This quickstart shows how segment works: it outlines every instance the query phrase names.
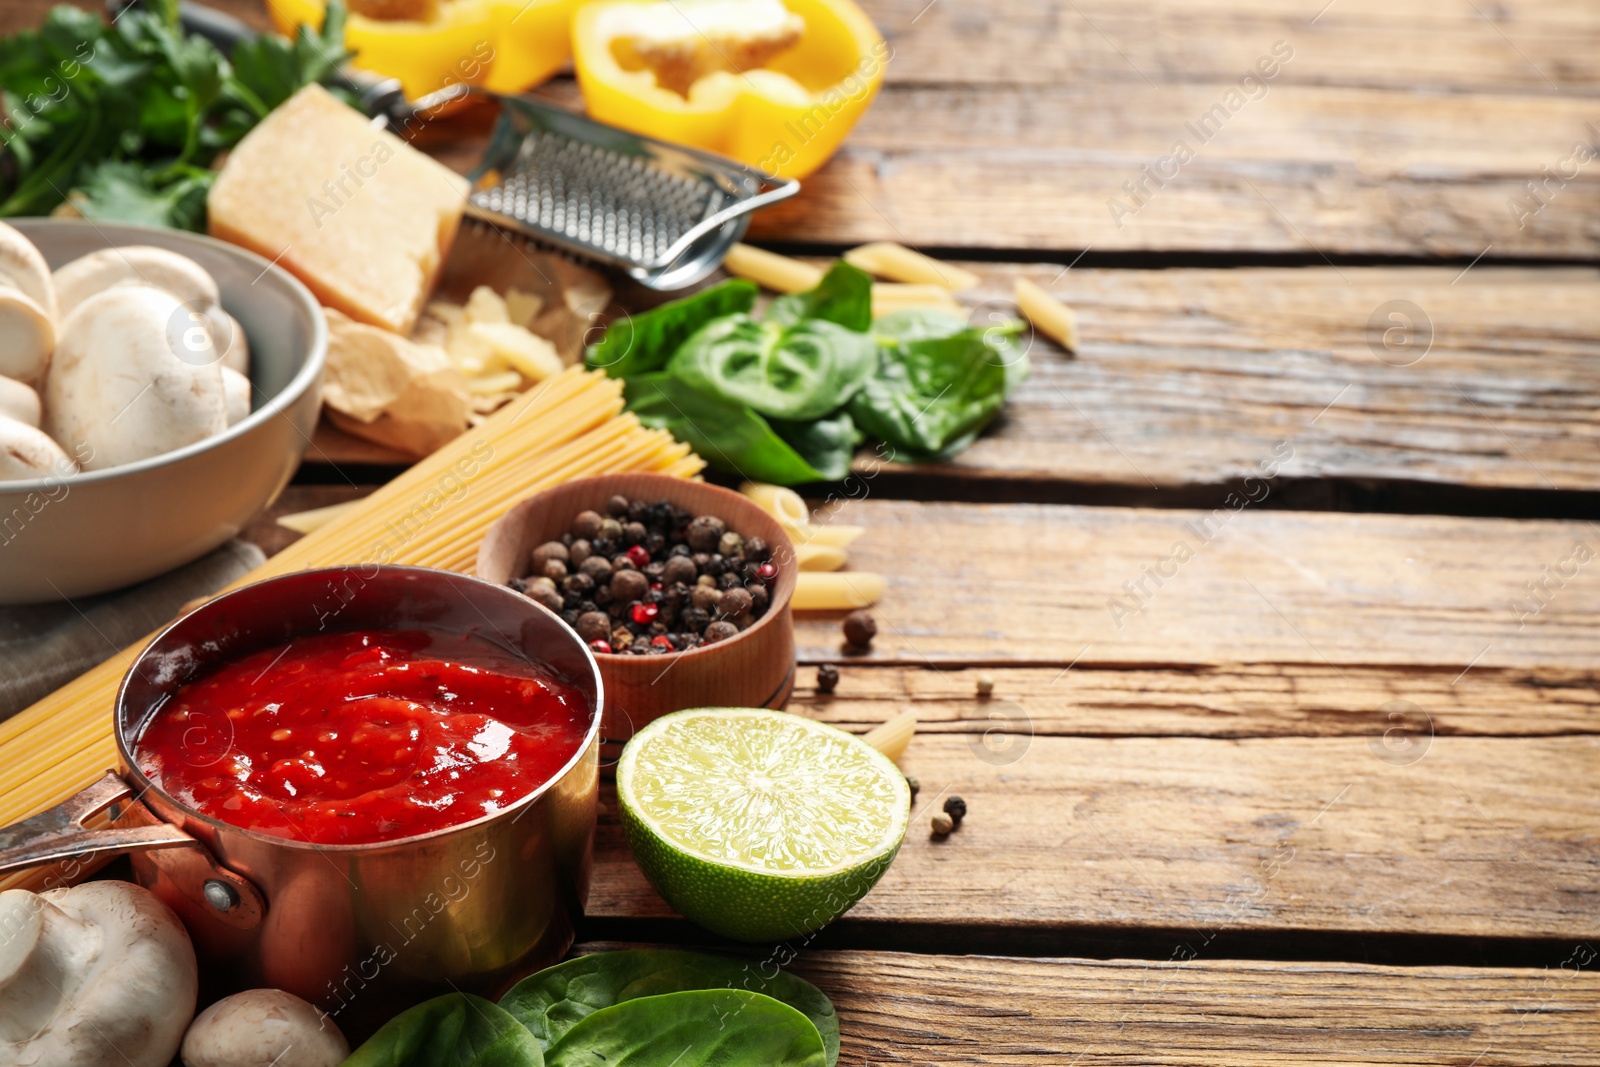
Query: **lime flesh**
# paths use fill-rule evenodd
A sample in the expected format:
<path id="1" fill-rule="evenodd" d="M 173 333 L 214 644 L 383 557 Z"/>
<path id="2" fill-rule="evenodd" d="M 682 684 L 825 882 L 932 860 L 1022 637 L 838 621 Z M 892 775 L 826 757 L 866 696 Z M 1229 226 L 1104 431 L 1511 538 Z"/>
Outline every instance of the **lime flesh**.
<path id="1" fill-rule="evenodd" d="M 835 919 L 868 892 L 888 868 L 907 830 L 910 798 L 907 782 L 892 762 L 854 735 L 798 716 L 759 709 L 717 708 L 677 712 L 650 723 L 628 743 L 617 768 L 618 793 L 625 831 L 636 860 L 657 890 L 683 915 L 715 932 L 744 941 L 773 941 L 806 934 Z"/>

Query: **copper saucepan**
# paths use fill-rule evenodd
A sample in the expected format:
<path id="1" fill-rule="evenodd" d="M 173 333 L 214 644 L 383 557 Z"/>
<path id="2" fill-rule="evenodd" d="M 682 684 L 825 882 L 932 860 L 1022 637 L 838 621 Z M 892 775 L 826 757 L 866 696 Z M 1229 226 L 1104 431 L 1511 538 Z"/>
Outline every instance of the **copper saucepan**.
<path id="1" fill-rule="evenodd" d="M 599 671 L 587 647 L 552 613 L 509 589 L 459 574 L 424 568 L 375 566 L 306 571 L 264 581 L 213 599 L 167 628 L 142 652 L 122 681 L 113 718 L 121 768 L 50 811 L 0 831 L 0 873 L 112 851 L 130 853 L 136 878 L 179 912 L 203 961 L 241 985 L 286 989 L 323 1006 L 343 1024 L 352 1004 L 354 1020 L 452 988 L 491 993 L 522 972 L 553 962 L 567 950 L 588 893 L 597 810 L 599 731 L 603 697 Z M 549 783 L 513 806 L 471 822 L 389 842 L 354 845 L 318 845 L 232 826 L 190 809 L 162 791 L 137 768 L 132 755 L 143 727 L 173 691 L 205 669 L 301 635 L 337 630 L 421 627 L 479 636 L 546 666 L 577 689 L 591 705 L 592 718 L 581 750 Z M 111 808 L 112 826 L 89 829 L 83 820 Z"/>

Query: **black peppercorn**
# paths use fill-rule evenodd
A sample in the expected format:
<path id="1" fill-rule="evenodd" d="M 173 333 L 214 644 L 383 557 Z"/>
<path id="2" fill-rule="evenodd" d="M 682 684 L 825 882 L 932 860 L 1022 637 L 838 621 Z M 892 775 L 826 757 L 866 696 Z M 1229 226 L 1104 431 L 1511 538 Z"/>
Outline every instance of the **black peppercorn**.
<path id="1" fill-rule="evenodd" d="M 606 507 L 607 514 L 615 518 L 620 518 L 628 514 L 629 502 L 627 498 L 619 494 L 611 497 L 607 500 Z"/>
<path id="2" fill-rule="evenodd" d="M 750 537 L 743 543 L 743 555 L 746 560 L 752 560 L 758 562 L 763 562 L 769 559 L 771 555 L 770 546 L 761 537 Z"/>
<path id="3" fill-rule="evenodd" d="M 719 577 L 727 571 L 728 567 L 727 561 L 718 553 L 713 553 L 707 556 L 706 562 L 700 565 L 701 573 L 715 577 Z"/>
<path id="4" fill-rule="evenodd" d="M 876 623 L 872 615 L 864 610 L 856 610 L 846 616 L 842 625 L 843 633 L 847 643 L 851 646 L 860 649 L 868 648 L 877 631 Z"/>
<path id="5" fill-rule="evenodd" d="M 680 625 L 685 629 L 697 634 L 704 631 L 710 620 L 709 612 L 696 607 L 689 607 L 681 610 L 680 615 Z"/>
<path id="6" fill-rule="evenodd" d="M 584 510 L 575 517 L 571 527 L 571 532 L 576 538 L 591 539 L 599 533 L 603 522 L 603 517 L 598 512 L 591 510 Z"/>
<path id="7" fill-rule="evenodd" d="M 708 515 L 703 515 L 695 518 L 689 523 L 686 532 L 686 538 L 690 546 L 698 551 L 712 552 L 717 550 L 722 536 L 726 531 L 726 526 L 720 518 Z"/>
<path id="8" fill-rule="evenodd" d="M 643 640 L 636 640 L 629 648 L 629 653 L 633 655 L 647 655 L 650 651 L 650 646 L 648 642 Z"/>
<path id="9" fill-rule="evenodd" d="M 967 812 L 967 803 L 959 796 L 953 795 L 944 800 L 943 809 L 951 818 L 955 827 L 959 828 Z"/>
<path id="10" fill-rule="evenodd" d="M 559 539 L 560 543 L 569 547 L 573 543 L 574 537 L 570 532 L 561 535 Z"/>
<path id="11" fill-rule="evenodd" d="M 579 572 L 597 583 L 608 582 L 613 570 L 611 563 L 602 556 L 592 555 L 584 559 L 579 566 Z"/>
<path id="12" fill-rule="evenodd" d="M 608 584 L 598 584 L 592 596 L 595 602 L 599 607 L 603 608 L 611 604 L 614 599 Z"/>
<path id="13" fill-rule="evenodd" d="M 582 565 L 593 553 L 592 542 L 585 539 L 576 539 L 568 546 L 569 554 L 569 565 Z"/>
<path id="14" fill-rule="evenodd" d="M 717 621 L 709 624 L 706 628 L 704 636 L 706 644 L 719 642 L 737 635 L 738 629 L 733 623 L 725 621 Z"/>
<path id="15" fill-rule="evenodd" d="M 915 775 L 905 774 L 905 779 L 909 788 L 910 794 L 913 802 L 920 790 L 920 781 Z"/>
<path id="16" fill-rule="evenodd" d="M 623 569 L 614 572 L 610 581 L 611 592 L 618 600 L 624 603 L 641 599 L 649 589 L 649 579 L 637 570 Z"/>
<path id="17" fill-rule="evenodd" d="M 641 543 L 645 546 L 652 556 L 658 556 L 665 552 L 667 542 L 665 536 L 661 533 L 653 530 L 646 533 Z"/>
<path id="18" fill-rule="evenodd" d="M 649 506 L 644 500 L 630 500 L 628 507 L 628 519 L 632 522 L 643 523 L 648 513 Z"/>
<path id="19" fill-rule="evenodd" d="M 615 542 L 601 538 L 597 538 L 591 541 L 592 553 L 599 556 L 609 559 L 616 554 L 617 548 Z"/>
<path id="20" fill-rule="evenodd" d="M 622 527 L 622 543 L 629 546 L 639 544 L 644 541 L 647 535 L 646 527 L 641 523 L 636 521 L 631 521 Z"/>
<path id="21" fill-rule="evenodd" d="M 735 587 L 723 593 L 718 610 L 719 617 L 737 618 L 751 609 L 752 599 L 750 593 L 742 587 Z"/>
<path id="22" fill-rule="evenodd" d="M 677 583 L 690 583 L 695 581 L 697 576 L 697 570 L 692 560 L 684 556 L 678 555 L 668 557 L 664 564 L 663 576 L 666 581 Z"/>
<path id="23" fill-rule="evenodd" d="M 652 561 L 643 568 L 643 573 L 649 578 L 652 583 L 662 581 L 664 577 L 666 565 L 664 561 Z"/>
<path id="24" fill-rule="evenodd" d="M 600 611 L 599 605 L 592 599 L 585 599 L 579 603 L 578 610 L 582 613 L 591 613 Z"/>
<path id="25" fill-rule="evenodd" d="M 749 584 L 746 587 L 752 599 L 752 611 L 758 616 L 764 613 L 770 603 L 770 594 L 765 585 L 758 582 Z"/>
<path id="26" fill-rule="evenodd" d="M 575 627 L 578 634 L 585 642 L 590 642 L 609 639 L 611 631 L 610 620 L 606 614 L 601 612 L 585 612 L 579 616 Z"/>
<path id="27" fill-rule="evenodd" d="M 574 609 L 566 609 L 560 613 L 563 620 L 568 626 L 575 629 L 580 613 Z"/>
<path id="28" fill-rule="evenodd" d="M 840 679 L 839 671 L 834 665 L 824 664 L 817 667 L 816 678 L 816 685 L 819 693 L 830 694 L 834 692 Z"/>
<path id="29" fill-rule="evenodd" d="M 717 580 L 719 587 L 725 592 L 732 589 L 742 587 L 743 583 L 738 575 L 730 572 L 722 574 Z"/>

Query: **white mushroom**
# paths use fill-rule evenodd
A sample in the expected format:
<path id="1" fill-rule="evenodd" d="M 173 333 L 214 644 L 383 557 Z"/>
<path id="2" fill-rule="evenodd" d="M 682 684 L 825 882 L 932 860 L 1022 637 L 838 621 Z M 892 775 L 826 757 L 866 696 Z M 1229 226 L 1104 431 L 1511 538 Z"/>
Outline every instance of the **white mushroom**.
<path id="1" fill-rule="evenodd" d="M 37 381 L 47 369 L 57 337 L 54 320 L 40 304 L 19 289 L 9 285 L 0 285 L 0 375 L 26 382 Z"/>
<path id="2" fill-rule="evenodd" d="M 104 290 L 123 285 L 150 286 L 168 292 L 181 303 L 203 307 L 219 303 L 218 288 L 213 278 L 193 260 L 161 248 L 150 246 L 126 246 L 100 250 L 68 263 L 54 273 L 54 283 L 62 320 L 70 315 L 81 303 Z"/>
<path id="3" fill-rule="evenodd" d="M 177 1051 L 195 1007 L 198 968 L 190 939 L 174 913 L 149 891 L 126 882 L 100 881 L 39 894 L 13 889 L 0 895 L 0 1012 L 0 1063 L 22 1067 L 100 1067 L 111 1064 L 139 1067 L 167 1067 Z"/>
<path id="4" fill-rule="evenodd" d="M 245 375 L 223 365 L 221 371 L 226 407 L 227 425 L 231 427 L 241 421 L 249 415 L 251 410 L 251 382 Z"/>
<path id="5" fill-rule="evenodd" d="M 0 483 L 54 476 L 64 477 L 77 472 L 77 465 L 54 440 L 37 428 L 12 418 L 0 416 Z"/>
<path id="6" fill-rule="evenodd" d="M 39 427 L 41 419 L 41 402 L 35 389 L 25 383 L 9 378 L 0 376 L 0 415 L 17 420 L 35 428 Z"/>
<path id="7" fill-rule="evenodd" d="M 63 321 L 61 340 L 47 375 L 44 392 L 45 430 L 66 450 L 85 457 L 85 469 L 104 469 L 173 451 L 222 431 L 227 427 L 227 402 L 220 367 L 207 330 L 174 295 L 148 286 L 118 286 L 84 300 Z"/>
<path id="8" fill-rule="evenodd" d="M 181 1055 L 184 1067 L 338 1067 L 350 1054 L 348 1043 L 333 1021 L 303 999 L 277 989 L 257 989 L 235 994 L 215 1003 L 196 1017 L 183 1041 Z"/>
<path id="9" fill-rule="evenodd" d="M 248 339 L 244 331 L 237 321 L 219 305 L 212 305 L 205 312 L 211 323 L 214 344 L 222 353 L 221 366 L 248 376 L 250 364 L 250 353 Z"/>
<path id="10" fill-rule="evenodd" d="M 41 253 L 26 237 L 10 225 L 0 222 L 0 283 L 19 290 L 41 308 L 53 321 L 59 318 L 56 293 L 49 268 Z"/>

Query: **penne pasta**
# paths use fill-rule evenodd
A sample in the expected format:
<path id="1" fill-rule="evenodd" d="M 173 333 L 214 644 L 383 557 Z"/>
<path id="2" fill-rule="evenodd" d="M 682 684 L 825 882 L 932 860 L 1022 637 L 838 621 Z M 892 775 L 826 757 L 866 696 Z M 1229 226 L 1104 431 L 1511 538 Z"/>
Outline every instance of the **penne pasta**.
<path id="1" fill-rule="evenodd" d="M 836 546 L 811 543 L 796 544 L 796 552 L 798 567 L 803 572 L 825 572 L 841 570 L 848 560 L 844 549 Z"/>
<path id="2" fill-rule="evenodd" d="M 744 482 L 740 487 L 740 492 L 786 527 L 795 527 L 803 524 L 809 519 L 809 510 L 797 492 L 790 488 L 764 483 Z"/>
<path id="3" fill-rule="evenodd" d="M 803 571 L 798 576 L 791 603 L 795 610 L 850 610 L 868 606 L 880 599 L 886 588 L 886 578 L 878 573 L 849 571 L 825 572 Z"/>
<path id="4" fill-rule="evenodd" d="M 1019 310 L 1037 331 L 1054 340 L 1069 352 L 1076 352 L 1078 345 L 1078 334 L 1076 316 L 1072 309 L 1052 296 L 1041 287 L 1025 278 L 1018 278 L 1015 284 L 1015 300 Z"/>
<path id="5" fill-rule="evenodd" d="M 729 273 L 782 293 L 797 293 L 813 288 L 820 282 L 823 272 L 821 268 L 795 259 L 743 244 L 734 244 L 725 257 L 723 266 Z"/>
<path id="6" fill-rule="evenodd" d="M 863 740 L 877 749 L 891 760 L 897 762 L 904 753 L 915 733 L 918 720 L 914 711 L 908 711 L 900 714 L 873 729 L 863 736 Z"/>
<path id="7" fill-rule="evenodd" d="M 877 242 L 861 246 L 846 252 L 842 258 L 849 263 L 870 274 L 897 282 L 931 285 L 953 293 L 975 288 L 980 283 L 980 278 L 971 272 L 949 263 L 945 263 L 899 244 L 891 242 Z"/>

